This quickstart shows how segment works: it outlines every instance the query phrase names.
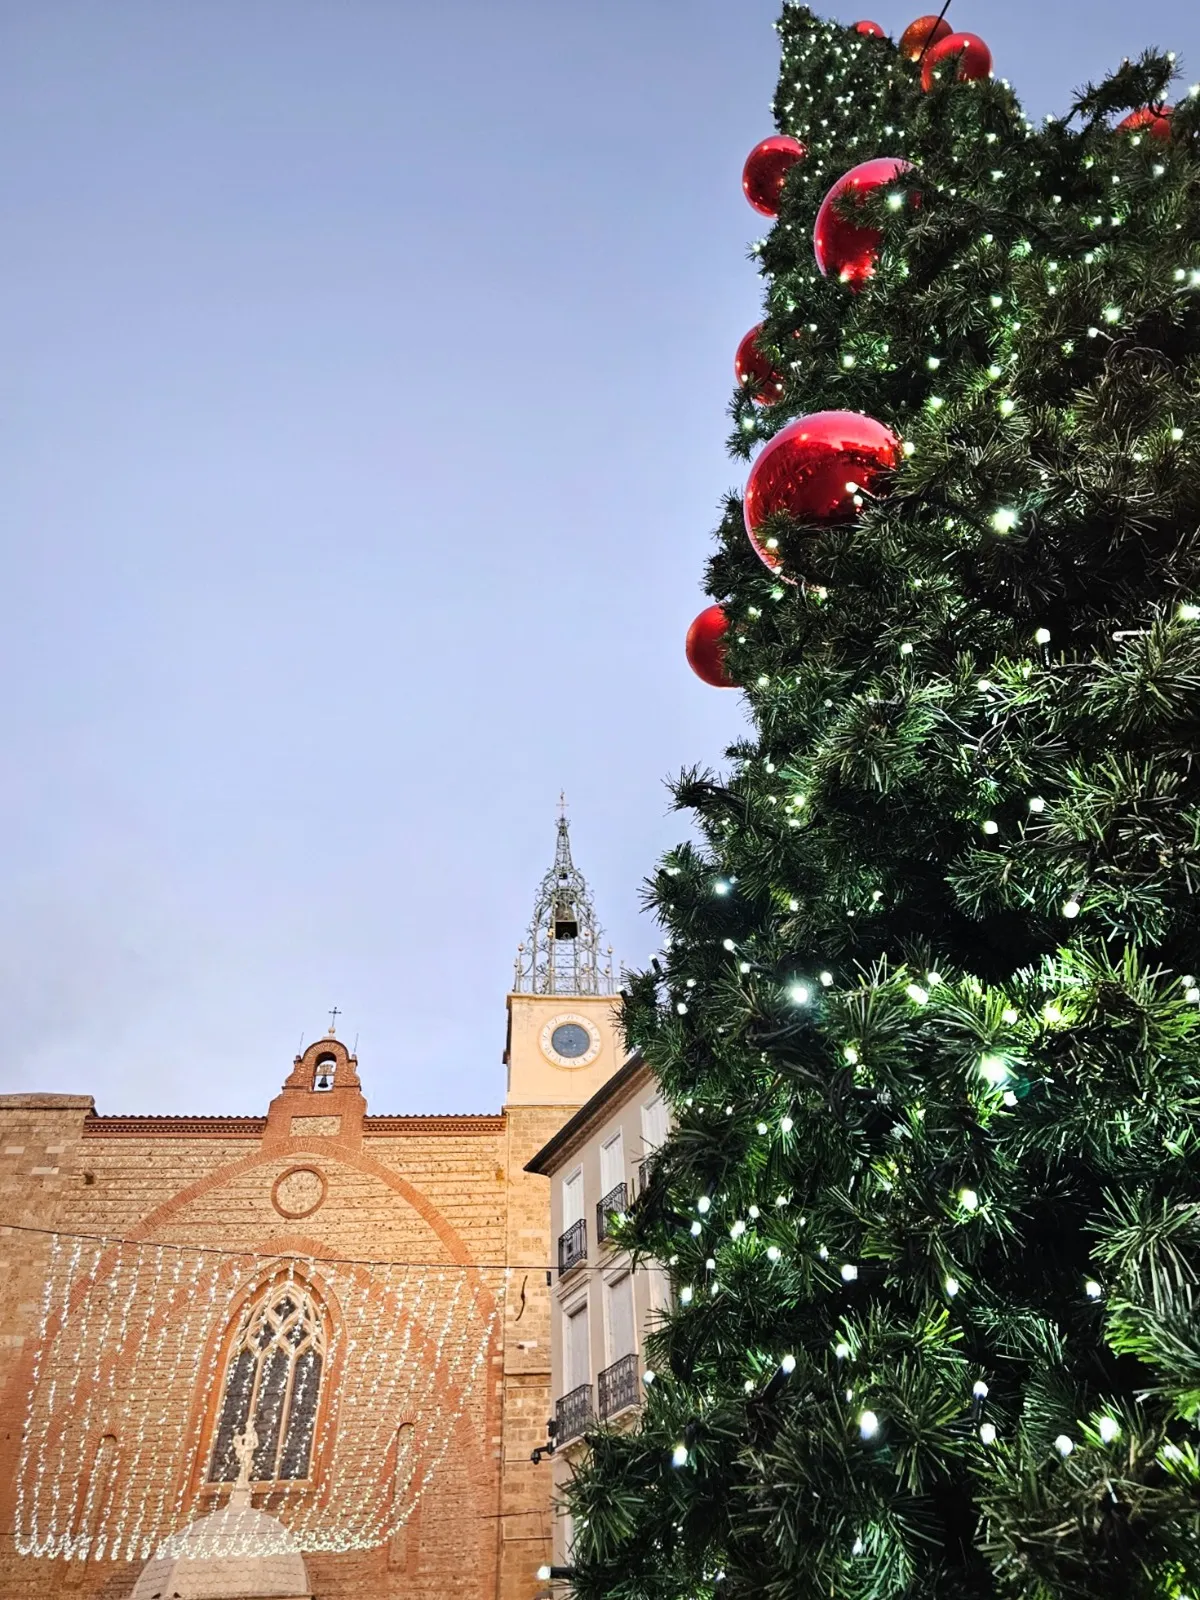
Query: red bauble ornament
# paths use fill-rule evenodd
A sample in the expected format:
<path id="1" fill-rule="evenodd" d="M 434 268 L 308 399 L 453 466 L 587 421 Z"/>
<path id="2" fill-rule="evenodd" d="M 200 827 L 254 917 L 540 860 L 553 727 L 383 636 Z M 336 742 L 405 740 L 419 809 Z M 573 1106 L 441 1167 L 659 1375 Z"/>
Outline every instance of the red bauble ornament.
<path id="1" fill-rule="evenodd" d="M 1169 141 L 1171 134 L 1171 119 L 1174 107 L 1167 105 L 1163 105 L 1156 107 L 1143 107 L 1131 113 L 1117 125 L 1120 130 L 1130 132 L 1145 132 L 1150 136 L 1163 142 Z"/>
<path id="2" fill-rule="evenodd" d="M 952 28 L 948 22 L 933 15 L 919 17 L 907 27 L 901 36 L 899 48 L 902 55 L 912 62 L 918 61 L 926 49 L 951 34 Z"/>
<path id="3" fill-rule="evenodd" d="M 688 663 L 697 676 L 713 687 L 729 689 L 740 687 L 729 675 L 725 663 L 728 619 L 721 606 L 714 604 L 700 613 L 689 627 L 685 646 Z"/>
<path id="4" fill-rule="evenodd" d="M 866 20 L 856 22 L 852 25 L 853 31 L 866 36 L 882 38 L 886 36 L 884 29 L 877 22 Z"/>
<path id="5" fill-rule="evenodd" d="M 735 355 L 735 375 L 740 386 L 747 389 L 755 402 L 762 405 L 772 404 L 778 401 L 784 391 L 784 379 L 758 347 L 757 338 L 763 324 L 758 324 L 745 335 L 740 342 Z"/>
<path id="6" fill-rule="evenodd" d="M 950 34 L 931 47 L 925 55 L 922 64 L 922 89 L 929 92 L 940 69 L 948 71 L 954 57 L 958 57 L 955 73 L 955 82 L 972 81 L 987 78 L 992 74 L 993 59 L 990 49 L 978 35 L 963 32 Z"/>
<path id="7" fill-rule="evenodd" d="M 782 564 L 779 554 L 762 536 L 763 525 L 773 514 L 783 512 L 800 521 L 834 524 L 853 518 L 859 508 L 859 491 L 873 492 L 884 475 L 895 468 L 900 458 L 900 443 L 885 425 L 863 414 L 845 411 L 824 411 L 798 419 L 772 438 L 754 463 L 744 493 L 744 521 L 749 538 L 760 558 L 774 570 Z"/>
<path id="8" fill-rule="evenodd" d="M 807 152 L 805 146 L 789 136 L 777 135 L 765 139 L 751 151 L 745 162 L 742 184 L 747 200 L 761 214 L 773 217 L 778 215 L 779 204 L 787 174 L 796 163 L 804 158 Z"/>
<path id="9" fill-rule="evenodd" d="M 819 269 L 823 275 L 835 275 L 856 290 L 873 274 L 882 237 L 880 230 L 872 225 L 854 222 L 838 209 L 846 196 L 866 197 L 910 168 L 910 163 L 899 158 L 881 157 L 861 163 L 848 171 L 831 188 L 819 208 L 814 231 L 814 249 Z"/>

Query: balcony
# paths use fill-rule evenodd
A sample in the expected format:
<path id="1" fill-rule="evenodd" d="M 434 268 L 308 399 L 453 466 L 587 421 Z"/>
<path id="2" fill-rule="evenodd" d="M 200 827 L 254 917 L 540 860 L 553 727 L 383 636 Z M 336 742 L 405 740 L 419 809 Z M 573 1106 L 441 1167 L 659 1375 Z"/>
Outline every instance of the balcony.
<path id="1" fill-rule="evenodd" d="M 587 1259 L 586 1221 L 581 1219 L 568 1228 L 558 1239 L 558 1269 L 561 1277 Z"/>
<path id="2" fill-rule="evenodd" d="M 621 1181 L 610 1190 L 597 1204 L 596 1213 L 596 1234 L 598 1244 L 603 1242 L 609 1237 L 611 1217 L 615 1214 L 623 1214 L 628 1208 L 629 1200 L 627 1182 Z"/>
<path id="3" fill-rule="evenodd" d="M 582 1435 L 592 1421 L 592 1386 L 584 1383 L 569 1392 L 556 1401 L 557 1432 L 555 1438 L 558 1445 L 564 1444 Z"/>
<path id="4" fill-rule="evenodd" d="M 621 1357 L 600 1373 L 598 1379 L 599 1414 L 601 1418 L 607 1418 L 640 1402 L 637 1354 L 629 1354 Z"/>
<path id="5" fill-rule="evenodd" d="M 638 1174 L 637 1185 L 639 1195 L 645 1192 L 652 1178 L 653 1170 L 657 1156 L 657 1151 L 651 1151 L 638 1165 Z"/>

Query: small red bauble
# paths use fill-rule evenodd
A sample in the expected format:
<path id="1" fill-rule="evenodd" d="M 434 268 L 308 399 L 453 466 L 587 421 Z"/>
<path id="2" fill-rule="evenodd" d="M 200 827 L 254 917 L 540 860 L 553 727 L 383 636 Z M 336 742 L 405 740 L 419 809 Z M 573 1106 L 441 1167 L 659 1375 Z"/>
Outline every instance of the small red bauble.
<path id="1" fill-rule="evenodd" d="M 759 557 L 774 570 L 782 564 L 779 552 L 762 534 L 764 524 L 773 514 L 784 513 L 799 521 L 833 524 L 852 519 L 860 507 L 860 491 L 873 492 L 884 475 L 897 467 L 901 449 L 895 436 L 879 421 L 854 411 L 824 411 L 798 419 L 774 437 L 755 461 L 747 483 L 744 498 L 744 519 L 748 536 Z"/>
<path id="2" fill-rule="evenodd" d="M 791 168 L 807 154 L 805 146 L 789 136 L 777 135 L 765 139 L 751 151 L 744 165 L 742 185 L 747 200 L 761 214 L 773 217 L 778 215 L 780 200 L 787 175 Z"/>
<path id="3" fill-rule="evenodd" d="M 1171 134 L 1171 119 L 1174 107 L 1166 105 L 1155 107 L 1143 107 L 1131 113 L 1117 125 L 1120 130 L 1131 132 L 1144 132 L 1154 138 L 1164 142 L 1169 141 Z"/>
<path id="4" fill-rule="evenodd" d="M 852 24 L 853 31 L 866 36 L 882 38 L 886 36 L 884 29 L 875 21 L 863 20 Z"/>
<path id="5" fill-rule="evenodd" d="M 955 82 L 981 80 L 992 74 L 993 59 L 990 49 L 979 36 L 969 33 L 951 33 L 930 48 L 922 60 L 922 89 L 929 93 L 940 70 L 947 70 L 956 58 Z"/>
<path id="6" fill-rule="evenodd" d="M 740 342 L 735 355 L 735 375 L 740 386 L 748 390 L 752 399 L 758 404 L 767 405 L 777 402 L 784 391 L 784 379 L 758 347 L 757 338 L 763 324 L 758 324 L 745 335 Z"/>
<path id="7" fill-rule="evenodd" d="M 700 613 L 689 627 L 685 646 L 688 663 L 699 678 L 713 687 L 729 689 L 740 687 L 729 675 L 725 663 L 728 620 L 721 606 L 714 604 Z"/>
<path id="8" fill-rule="evenodd" d="M 846 198 L 864 198 L 908 170 L 911 164 L 899 158 L 881 157 L 859 164 L 843 175 L 828 192 L 819 209 L 814 230 L 814 248 L 817 264 L 822 274 L 836 276 L 856 290 L 873 274 L 882 237 L 880 230 L 873 225 L 855 222 L 841 212 L 840 208 Z"/>
<path id="9" fill-rule="evenodd" d="M 933 15 L 928 15 L 917 19 L 906 28 L 901 36 L 899 48 L 902 55 L 912 62 L 918 61 L 927 48 L 951 34 L 952 28 L 948 22 Z"/>

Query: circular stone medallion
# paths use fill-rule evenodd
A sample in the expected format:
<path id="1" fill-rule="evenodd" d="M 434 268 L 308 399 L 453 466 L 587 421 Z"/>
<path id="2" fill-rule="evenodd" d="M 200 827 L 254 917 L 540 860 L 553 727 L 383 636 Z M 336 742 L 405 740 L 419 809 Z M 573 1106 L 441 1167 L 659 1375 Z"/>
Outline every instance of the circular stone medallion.
<path id="1" fill-rule="evenodd" d="M 285 1218 L 298 1219 L 310 1215 L 318 1209 L 326 1197 L 327 1181 L 323 1173 L 314 1167 L 298 1166 L 287 1170 L 277 1178 L 272 1188 L 271 1199 L 276 1210 Z"/>

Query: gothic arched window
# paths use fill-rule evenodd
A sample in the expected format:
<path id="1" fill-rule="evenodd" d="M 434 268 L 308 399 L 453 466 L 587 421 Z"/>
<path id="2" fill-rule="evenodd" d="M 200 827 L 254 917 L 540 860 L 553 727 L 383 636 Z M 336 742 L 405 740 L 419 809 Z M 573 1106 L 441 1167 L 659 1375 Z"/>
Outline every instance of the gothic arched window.
<path id="1" fill-rule="evenodd" d="M 222 1403 L 214 1435 L 208 1478 L 211 1483 L 233 1482 L 239 1476 L 234 1441 L 252 1418 L 258 1441 L 253 1458 L 251 1478 L 255 1485 L 282 1484 L 309 1479 L 326 1344 L 325 1321 L 309 1288 L 289 1278 L 272 1284 L 268 1290 L 251 1301 L 241 1315 L 227 1353 Z"/>

